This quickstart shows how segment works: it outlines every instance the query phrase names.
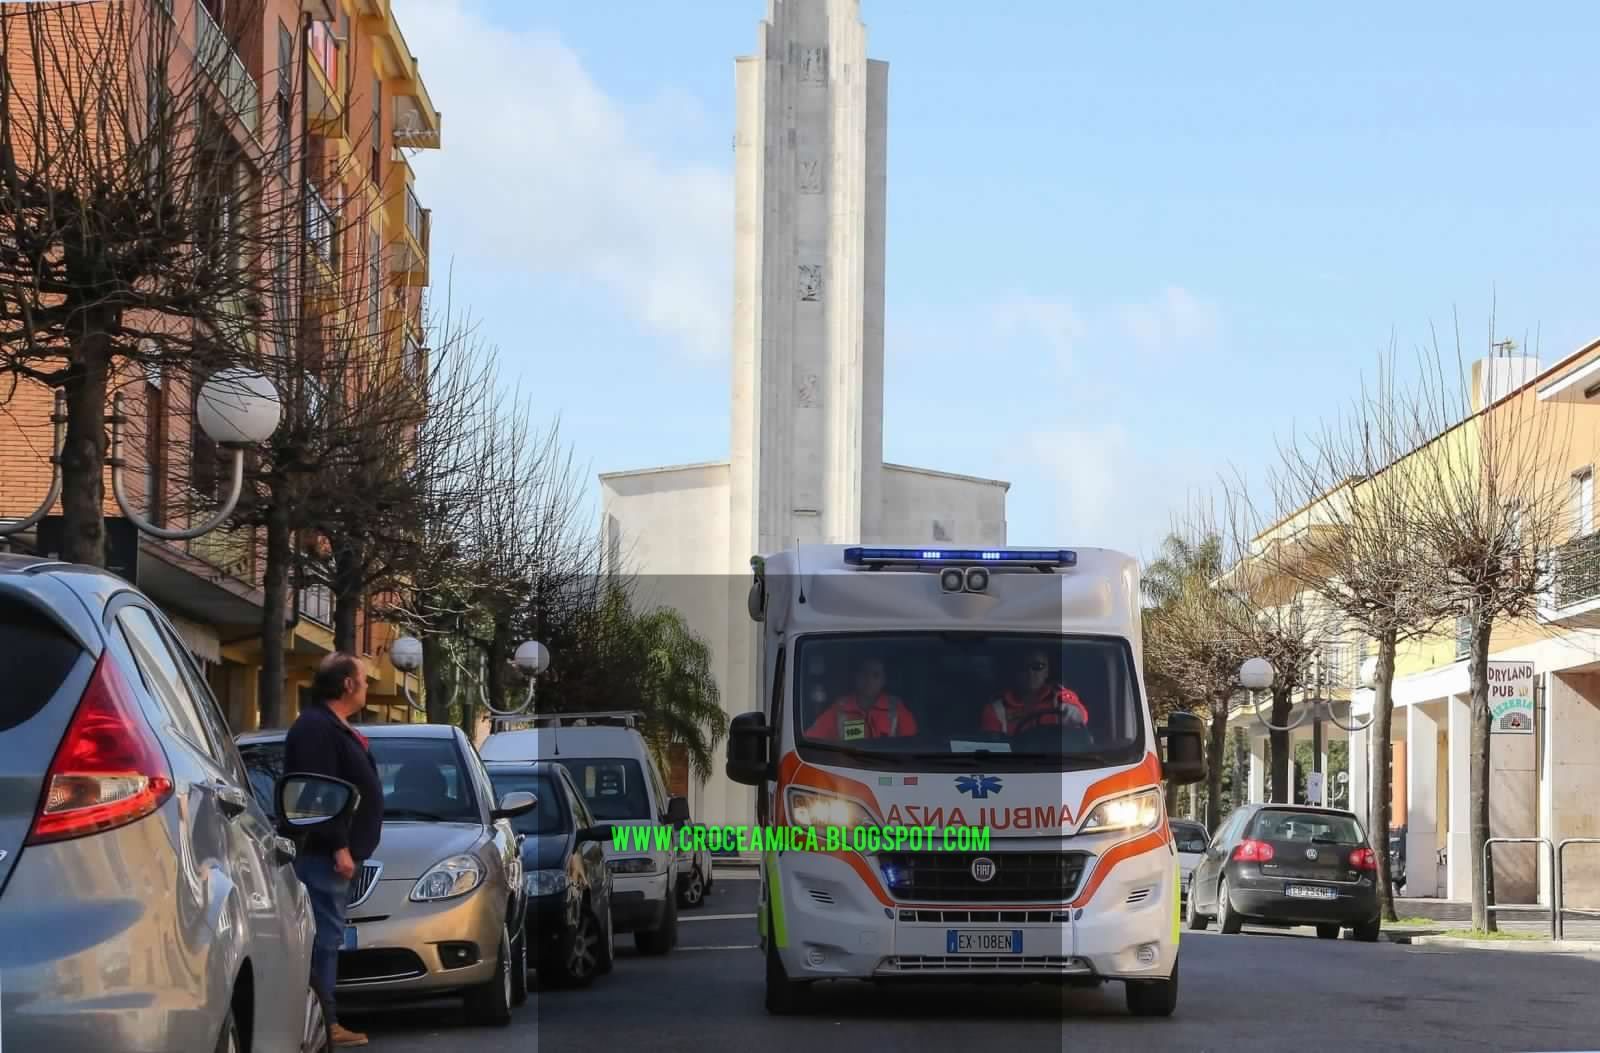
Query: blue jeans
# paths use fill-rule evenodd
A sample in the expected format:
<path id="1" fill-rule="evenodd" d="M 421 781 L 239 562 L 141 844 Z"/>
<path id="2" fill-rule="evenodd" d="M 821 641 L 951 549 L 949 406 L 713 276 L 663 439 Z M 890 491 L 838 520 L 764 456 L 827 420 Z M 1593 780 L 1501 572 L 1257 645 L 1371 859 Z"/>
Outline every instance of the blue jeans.
<path id="1" fill-rule="evenodd" d="M 296 859 L 294 866 L 297 875 L 308 890 L 314 914 L 316 929 L 312 958 L 311 981 L 323 996 L 329 1021 L 337 1023 L 335 992 L 339 952 L 344 942 L 350 881 L 338 875 L 331 855 L 305 855 Z"/>

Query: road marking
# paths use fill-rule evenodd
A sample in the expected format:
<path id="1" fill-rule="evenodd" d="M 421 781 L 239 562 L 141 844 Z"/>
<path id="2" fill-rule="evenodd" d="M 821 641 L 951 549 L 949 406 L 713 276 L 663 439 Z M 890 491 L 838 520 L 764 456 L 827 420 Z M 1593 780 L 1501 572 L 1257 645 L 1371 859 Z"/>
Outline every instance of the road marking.
<path id="1" fill-rule="evenodd" d="M 752 920 L 757 918 L 757 913 L 739 914 L 711 915 L 688 916 L 680 915 L 678 919 L 679 923 L 690 922 L 703 922 L 733 920 Z"/>
<path id="2" fill-rule="evenodd" d="M 759 945 L 736 945 L 714 946 L 687 946 L 681 945 L 676 949 L 684 951 L 729 951 L 759 949 Z"/>

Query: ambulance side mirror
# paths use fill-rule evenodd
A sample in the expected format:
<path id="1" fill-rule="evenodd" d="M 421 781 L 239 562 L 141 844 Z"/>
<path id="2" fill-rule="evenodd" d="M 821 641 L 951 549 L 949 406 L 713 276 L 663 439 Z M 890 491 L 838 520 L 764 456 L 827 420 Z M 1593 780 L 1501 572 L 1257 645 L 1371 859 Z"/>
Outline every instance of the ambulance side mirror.
<path id="1" fill-rule="evenodd" d="M 767 781 L 771 769 L 770 752 L 772 733 L 764 713 L 757 711 L 743 714 L 733 719 L 729 727 L 726 773 L 730 780 L 744 785 L 761 786 Z"/>
<path id="2" fill-rule="evenodd" d="M 1164 744 L 1162 761 L 1163 779 L 1172 785 L 1187 785 L 1203 782 L 1208 775 L 1204 749 L 1205 724 L 1201 719 L 1193 714 L 1179 712 L 1169 715 L 1167 724 L 1158 730 L 1158 736 Z"/>

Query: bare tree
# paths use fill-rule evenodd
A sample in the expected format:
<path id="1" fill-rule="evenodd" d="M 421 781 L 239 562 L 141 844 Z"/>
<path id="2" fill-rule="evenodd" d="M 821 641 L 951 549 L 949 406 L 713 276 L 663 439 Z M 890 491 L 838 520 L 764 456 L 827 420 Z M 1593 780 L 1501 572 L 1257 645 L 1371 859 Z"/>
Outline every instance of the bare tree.
<path id="1" fill-rule="evenodd" d="M 1223 608 L 1246 655 L 1265 658 L 1273 667 L 1269 729 L 1271 798 L 1283 804 L 1292 801 L 1292 718 L 1297 697 L 1313 683 L 1316 669 L 1330 644 L 1339 640 L 1342 628 L 1337 612 L 1295 580 L 1279 573 L 1273 561 L 1261 558 L 1274 542 L 1277 525 L 1256 514 L 1245 483 L 1238 476 L 1228 490 L 1225 534 L 1228 568 L 1216 585 L 1227 596 Z"/>
<path id="2" fill-rule="evenodd" d="M 1210 731 L 1206 821 L 1209 829 L 1216 830 L 1221 820 L 1223 758 L 1232 703 L 1237 691 L 1238 668 L 1245 658 L 1244 641 L 1238 630 L 1242 612 L 1229 608 L 1235 603 L 1230 592 L 1214 586 L 1224 569 L 1225 543 L 1219 523 L 1198 505 L 1185 520 L 1179 522 L 1163 544 L 1161 556 L 1146 566 L 1142 579 L 1149 607 L 1145 637 L 1147 670 L 1155 671 L 1154 683 L 1175 697 L 1177 708 L 1202 710 L 1208 715 Z"/>
<path id="3" fill-rule="evenodd" d="M 1436 633 L 1450 602 L 1430 574 L 1427 539 L 1416 516 L 1424 495 L 1403 462 L 1414 447 L 1418 407 L 1414 398 L 1397 388 L 1392 353 L 1380 365 L 1375 385 L 1363 387 L 1347 415 L 1279 448 L 1279 464 L 1273 472 L 1271 488 L 1283 527 L 1282 536 L 1263 550 L 1258 558 L 1278 575 L 1320 598 L 1350 631 L 1375 641 L 1374 708 L 1368 725 L 1370 792 L 1368 831 L 1378 851 L 1378 886 L 1386 920 L 1396 921 L 1388 850 L 1392 776 L 1390 750 L 1396 658 L 1399 646 Z"/>
<path id="4" fill-rule="evenodd" d="M 1472 924 L 1475 930 L 1494 931 L 1494 918 L 1484 909 L 1492 893 L 1492 874 L 1484 873 L 1484 848 L 1490 833 L 1491 722 L 1488 663 L 1493 633 L 1498 624 L 1532 622 L 1551 580 L 1552 554 L 1567 532 L 1567 453 L 1571 444 L 1571 416 L 1540 405 L 1532 386 L 1501 370 L 1494 360 L 1499 345 L 1490 332 L 1491 357 L 1478 374 L 1463 359 L 1458 328 L 1453 363 L 1438 351 L 1437 337 L 1425 358 L 1415 429 L 1417 451 L 1408 460 L 1406 472 L 1414 491 L 1417 528 L 1433 578 L 1430 584 L 1463 623 L 1470 640 L 1468 663 L 1471 698 L 1470 836 L 1472 857 Z"/>
<path id="5" fill-rule="evenodd" d="M 103 565 L 107 395 L 121 382 L 147 373 L 168 378 L 181 399 L 203 374 L 257 359 L 294 321 L 273 309 L 283 250 L 302 230 L 299 190 L 281 175 L 293 135 L 289 126 L 258 136 L 254 81 L 240 80 L 238 51 L 260 55 L 261 0 L 238 0 L 220 24 L 197 5 L 195 22 L 179 21 L 160 0 L 6 5 L 0 15 L 4 70 L 0 85 L 0 371 L 9 375 L 11 393 L 21 381 L 42 385 L 64 394 L 67 420 L 61 470 L 64 559 Z"/>

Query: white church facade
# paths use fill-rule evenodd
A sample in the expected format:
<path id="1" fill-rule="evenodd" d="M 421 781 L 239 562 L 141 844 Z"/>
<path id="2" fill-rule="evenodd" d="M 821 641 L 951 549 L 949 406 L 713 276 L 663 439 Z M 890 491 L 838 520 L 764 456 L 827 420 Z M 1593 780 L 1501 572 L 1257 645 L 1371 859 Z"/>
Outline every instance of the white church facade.
<path id="1" fill-rule="evenodd" d="M 760 707 L 752 665 L 756 636 L 745 609 L 751 557 L 809 543 L 1005 545 L 1007 482 L 883 463 L 885 205 L 887 162 L 887 63 L 868 59 L 858 0 L 770 0 L 756 55 L 738 60 L 735 153 L 735 266 L 731 454 L 727 461 L 602 474 L 600 478 L 606 550 L 640 581 L 640 601 L 675 605 L 711 647 L 724 710 L 731 716 Z M 709 783 L 689 786 L 694 819 L 710 824 L 753 821 L 753 791 L 725 780 L 720 755 Z"/>

